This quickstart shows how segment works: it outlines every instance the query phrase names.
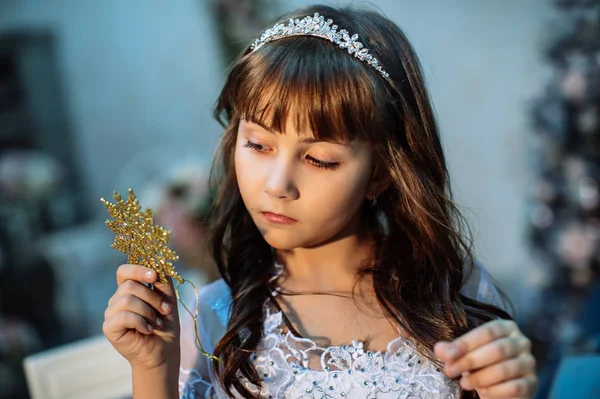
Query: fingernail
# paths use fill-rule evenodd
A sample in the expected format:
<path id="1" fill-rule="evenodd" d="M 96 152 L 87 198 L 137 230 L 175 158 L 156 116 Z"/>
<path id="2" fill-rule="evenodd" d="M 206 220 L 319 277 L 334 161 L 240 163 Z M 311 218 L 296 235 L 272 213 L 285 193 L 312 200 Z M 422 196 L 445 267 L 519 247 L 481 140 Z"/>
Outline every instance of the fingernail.
<path id="1" fill-rule="evenodd" d="M 149 270 L 145 272 L 145 276 L 147 279 L 151 279 L 153 274 L 152 275 L 152 271 L 150 270 Z"/>
<path id="2" fill-rule="evenodd" d="M 163 321 L 158 317 L 157 316 L 156 323 L 158 327 L 162 327 L 163 323 Z"/>
<path id="3" fill-rule="evenodd" d="M 147 323 L 147 327 L 149 331 L 153 331 L 153 329 L 152 325 L 148 324 Z"/>
<path id="4" fill-rule="evenodd" d="M 161 304 L 161 308 L 164 312 L 168 312 L 170 308 L 170 307 L 169 303 L 168 303 L 164 301 Z"/>

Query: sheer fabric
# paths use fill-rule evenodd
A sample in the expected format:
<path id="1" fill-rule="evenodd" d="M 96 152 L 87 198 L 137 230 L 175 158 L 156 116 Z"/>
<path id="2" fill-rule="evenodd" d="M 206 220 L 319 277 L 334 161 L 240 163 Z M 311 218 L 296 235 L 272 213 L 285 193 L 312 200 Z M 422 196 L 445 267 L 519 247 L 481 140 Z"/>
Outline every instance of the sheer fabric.
<path id="1" fill-rule="evenodd" d="M 365 350 L 363 342 L 355 341 L 343 346 L 320 347 L 312 340 L 295 336 L 283 328 L 282 313 L 273 311 L 265 302 L 263 306 L 264 318 L 264 332 L 259 348 L 252 360 L 263 381 L 260 389 L 241 380 L 253 393 L 260 393 L 260 398 L 342 398 L 346 399 L 365 398 L 393 399 L 424 398 L 459 398 L 461 390 L 457 383 L 449 379 L 431 362 L 419 354 L 411 340 L 399 337 L 389 343 L 385 352 L 373 352 Z M 182 312 L 182 337 L 191 337 L 182 341 L 182 358 L 179 387 L 181 399 L 218 398 L 228 398 L 213 375 L 207 358 L 200 354 L 193 343 L 194 329 L 190 316 Z M 216 344 L 226 329 L 231 298 L 229 289 L 222 279 L 201 289 L 198 325 L 202 344 L 207 351 L 212 353 Z M 501 307 L 506 308 L 488 273 L 481 265 L 477 264 L 472 274 L 463 286 L 461 293 L 466 296 Z"/>

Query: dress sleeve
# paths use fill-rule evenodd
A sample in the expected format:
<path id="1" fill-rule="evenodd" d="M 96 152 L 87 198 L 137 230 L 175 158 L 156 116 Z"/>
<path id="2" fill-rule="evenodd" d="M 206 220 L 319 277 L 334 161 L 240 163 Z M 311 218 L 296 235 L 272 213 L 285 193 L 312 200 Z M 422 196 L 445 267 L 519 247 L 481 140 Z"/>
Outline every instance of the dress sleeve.
<path id="1" fill-rule="evenodd" d="M 181 399 L 195 399 L 216 397 L 215 388 L 215 379 L 212 373 L 211 360 L 204 356 L 196 346 L 195 341 L 194 319 L 180 304 L 179 310 L 181 327 L 181 359 L 179 383 L 179 394 Z M 224 289 L 225 284 L 221 280 L 199 289 L 199 299 L 197 325 L 199 338 L 203 348 L 209 353 L 213 353 L 215 345 L 223 334 L 225 329 L 226 316 L 221 315 L 228 307 L 227 293 Z M 196 311 L 196 299 L 193 293 L 181 298 L 192 313 Z"/>
<path id="2" fill-rule="evenodd" d="M 473 266 L 473 270 L 471 274 L 464 283 L 460 293 L 463 295 L 481 302 L 493 305 L 507 312 L 510 312 L 508 306 L 494 282 L 490 274 L 480 262 L 476 261 Z"/>

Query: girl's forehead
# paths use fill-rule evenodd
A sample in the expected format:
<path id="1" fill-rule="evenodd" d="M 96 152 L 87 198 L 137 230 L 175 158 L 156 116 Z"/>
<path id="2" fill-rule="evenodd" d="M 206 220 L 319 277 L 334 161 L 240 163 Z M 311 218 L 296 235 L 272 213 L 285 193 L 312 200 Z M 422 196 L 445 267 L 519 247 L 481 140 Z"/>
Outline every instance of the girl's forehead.
<path id="1" fill-rule="evenodd" d="M 292 133 L 305 137 L 313 137 L 317 136 L 313 132 L 308 123 L 303 123 L 301 124 L 297 123 L 292 115 L 289 115 L 284 118 L 281 118 L 274 123 L 271 119 L 264 120 L 254 117 L 245 117 L 240 119 L 240 125 L 250 128 L 255 128 L 267 131 L 271 133 L 283 134 Z"/>
<path id="2" fill-rule="evenodd" d="M 282 135 L 290 135 L 297 136 L 300 141 L 308 143 L 319 142 L 329 142 L 344 145 L 348 145 L 353 141 L 345 137 L 337 137 L 329 135 L 318 134 L 313 131 L 307 118 L 305 123 L 299 124 L 292 115 L 288 115 L 288 117 L 279 121 L 275 126 L 271 126 L 256 118 L 241 118 L 239 126 L 240 129 L 256 129 L 261 131 L 265 131 L 271 134 Z"/>

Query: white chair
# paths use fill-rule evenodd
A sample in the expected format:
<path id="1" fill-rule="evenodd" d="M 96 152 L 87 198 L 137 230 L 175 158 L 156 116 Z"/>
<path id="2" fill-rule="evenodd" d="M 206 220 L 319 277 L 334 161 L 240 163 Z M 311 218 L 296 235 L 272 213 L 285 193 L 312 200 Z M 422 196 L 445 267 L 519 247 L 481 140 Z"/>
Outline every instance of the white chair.
<path id="1" fill-rule="evenodd" d="M 103 335 L 90 338 L 45 351 L 25 358 L 24 366 L 31 399 L 120 399 L 132 397 L 132 385 L 131 368 L 129 364 L 111 345 Z"/>

